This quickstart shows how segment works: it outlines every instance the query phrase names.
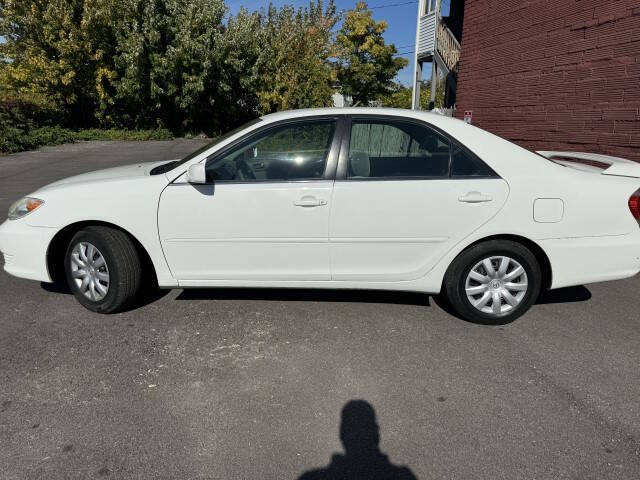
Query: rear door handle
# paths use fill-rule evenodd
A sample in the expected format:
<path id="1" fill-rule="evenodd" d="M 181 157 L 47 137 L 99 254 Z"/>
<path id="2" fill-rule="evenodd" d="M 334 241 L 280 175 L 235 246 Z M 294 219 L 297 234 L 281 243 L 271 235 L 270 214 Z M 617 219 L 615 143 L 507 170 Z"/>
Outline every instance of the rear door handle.
<path id="1" fill-rule="evenodd" d="M 492 201 L 492 197 L 481 193 L 476 191 L 467 193 L 466 195 L 457 198 L 460 202 L 476 204 L 474 203 L 483 203 Z"/>
<path id="2" fill-rule="evenodd" d="M 319 199 L 314 196 L 304 196 L 294 203 L 295 206 L 304 207 L 314 207 L 323 206 L 327 204 L 326 200 Z"/>

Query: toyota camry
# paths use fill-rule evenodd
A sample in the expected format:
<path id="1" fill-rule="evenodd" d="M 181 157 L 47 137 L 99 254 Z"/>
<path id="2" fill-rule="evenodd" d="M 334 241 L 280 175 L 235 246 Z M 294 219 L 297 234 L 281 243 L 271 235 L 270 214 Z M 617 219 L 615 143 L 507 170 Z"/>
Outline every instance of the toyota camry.
<path id="1" fill-rule="evenodd" d="M 264 116 L 218 138 L 212 143 L 180 160 L 138 164 L 84 174 L 49 184 L 15 202 L 0 229 L 0 247 L 8 274 L 43 282 L 66 282 L 82 305 L 95 312 L 110 313 L 132 307 L 146 281 L 163 288 L 234 287 L 323 288 L 417 291 L 445 297 L 457 315 L 472 321 L 491 324 L 511 322 L 531 308 L 542 290 L 632 277 L 640 271 L 640 165 L 627 160 L 598 155 L 562 152 L 532 152 L 462 121 L 428 113 L 391 109 L 354 108 L 289 111 Z"/>

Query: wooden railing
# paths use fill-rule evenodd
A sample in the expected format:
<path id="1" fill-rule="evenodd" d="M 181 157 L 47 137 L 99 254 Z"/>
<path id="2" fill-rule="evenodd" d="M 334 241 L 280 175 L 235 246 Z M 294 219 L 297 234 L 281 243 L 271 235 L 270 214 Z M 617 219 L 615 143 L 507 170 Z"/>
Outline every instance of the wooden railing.
<path id="1" fill-rule="evenodd" d="M 450 71 L 457 72 L 458 65 L 460 58 L 461 46 L 453 34 L 442 22 L 438 22 L 437 29 L 437 50 L 440 56 L 446 64 Z"/>

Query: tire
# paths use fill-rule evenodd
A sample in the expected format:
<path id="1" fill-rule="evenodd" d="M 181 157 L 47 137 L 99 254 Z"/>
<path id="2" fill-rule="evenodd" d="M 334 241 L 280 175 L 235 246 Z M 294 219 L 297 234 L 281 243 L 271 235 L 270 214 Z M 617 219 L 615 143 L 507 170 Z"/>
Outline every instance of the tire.
<path id="1" fill-rule="evenodd" d="M 464 319 L 476 323 L 491 325 L 504 325 L 512 322 L 528 311 L 537 299 L 541 290 L 542 280 L 541 268 L 534 254 L 520 243 L 506 240 L 494 240 L 475 245 L 461 253 L 451 264 L 445 276 L 443 292 L 454 311 Z"/>
<path id="2" fill-rule="evenodd" d="M 69 244 L 65 257 L 65 271 L 68 284 L 77 300 L 88 310 L 99 313 L 115 313 L 124 309 L 131 304 L 140 290 L 142 274 L 141 261 L 135 246 L 127 234 L 117 229 L 99 226 L 89 226 L 77 232 Z"/>

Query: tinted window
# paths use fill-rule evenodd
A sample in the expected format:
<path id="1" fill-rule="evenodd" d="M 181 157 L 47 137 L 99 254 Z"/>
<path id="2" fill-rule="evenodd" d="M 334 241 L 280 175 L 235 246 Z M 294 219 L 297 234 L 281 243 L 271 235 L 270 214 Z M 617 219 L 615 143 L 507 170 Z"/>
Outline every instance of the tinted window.
<path id="1" fill-rule="evenodd" d="M 456 177 L 494 176 L 493 171 L 483 162 L 457 146 L 454 146 L 452 156 L 451 176 Z"/>
<path id="2" fill-rule="evenodd" d="M 416 123 L 392 120 L 355 120 L 352 125 L 349 158 L 348 177 L 353 178 L 426 177 L 447 177 L 449 173 L 450 149 L 448 140 L 430 128 Z"/>
<path id="3" fill-rule="evenodd" d="M 335 129 L 335 121 L 306 121 L 276 127 L 259 134 L 223 156 L 210 159 L 206 165 L 207 175 L 211 180 L 250 181 L 313 179 L 322 178 L 325 168 Z"/>

